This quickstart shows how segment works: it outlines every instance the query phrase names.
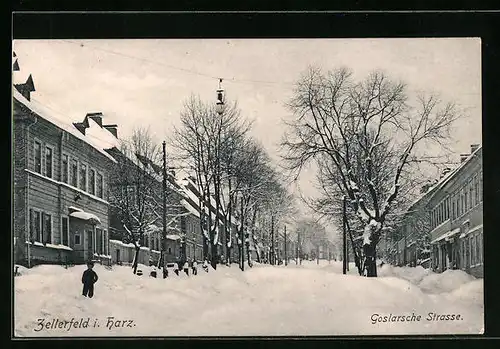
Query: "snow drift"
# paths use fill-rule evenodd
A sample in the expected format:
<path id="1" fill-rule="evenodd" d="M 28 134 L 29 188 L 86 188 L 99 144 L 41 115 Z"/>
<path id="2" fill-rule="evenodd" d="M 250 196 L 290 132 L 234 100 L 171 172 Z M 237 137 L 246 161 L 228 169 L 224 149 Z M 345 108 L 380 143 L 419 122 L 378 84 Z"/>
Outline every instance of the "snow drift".
<path id="1" fill-rule="evenodd" d="M 422 271 L 401 269 L 377 278 L 366 278 L 355 275 L 341 275 L 342 263 L 318 264 L 304 261 L 303 265 L 273 266 L 256 264 L 243 272 L 235 265 L 212 269 L 207 273 L 200 268 L 197 276 L 173 275 L 166 279 L 148 277 L 148 268 L 140 266 L 145 273 L 140 277 L 132 274 L 130 266 L 115 266 L 110 270 L 98 265 L 94 268 L 99 276 L 94 298 L 88 299 L 81 296 L 81 276 L 86 266 L 76 266 L 66 269 L 59 266 L 40 266 L 22 271 L 22 275 L 15 278 L 15 335 L 25 337 L 56 336 L 244 336 L 358 335 L 417 334 L 479 334 L 483 327 L 482 280 L 464 281 L 458 286 L 459 277 L 448 275 L 426 275 L 418 282 Z M 460 314 L 460 320 L 425 320 L 430 314 Z M 416 283 L 423 283 L 435 290 L 449 290 L 452 285 L 457 287 L 449 292 L 429 293 Z M 421 315 L 421 321 L 391 321 L 397 317 L 404 319 Z M 77 323 L 76 327 L 64 324 Z M 384 316 L 390 320 L 383 323 Z M 439 278 L 444 280 L 441 286 Z"/>

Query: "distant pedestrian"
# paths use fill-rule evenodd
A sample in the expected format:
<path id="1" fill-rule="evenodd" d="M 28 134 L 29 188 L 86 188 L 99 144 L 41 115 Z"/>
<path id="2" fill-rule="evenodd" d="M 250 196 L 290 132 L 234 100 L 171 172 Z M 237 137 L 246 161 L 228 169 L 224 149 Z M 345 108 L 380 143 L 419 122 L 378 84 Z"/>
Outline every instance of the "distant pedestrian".
<path id="1" fill-rule="evenodd" d="M 197 264 L 196 260 L 193 260 L 191 264 L 192 272 L 193 275 L 197 275 Z"/>
<path id="2" fill-rule="evenodd" d="M 177 275 L 179 275 L 179 265 L 178 263 L 174 263 L 174 273 Z"/>
<path id="3" fill-rule="evenodd" d="M 190 262 L 186 261 L 183 266 L 183 269 L 186 275 L 189 276 L 189 263 Z"/>
<path id="4" fill-rule="evenodd" d="M 92 298 L 94 293 L 94 284 L 98 281 L 98 277 L 96 273 L 93 269 L 94 263 L 90 261 L 87 264 L 87 270 L 84 271 L 82 276 L 83 292 L 82 291 L 83 296 L 87 297 Z"/>
<path id="5" fill-rule="evenodd" d="M 202 266 L 204 270 L 204 271 L 208 273 L 208 263 L 206 259 L 205 259 Z"/>

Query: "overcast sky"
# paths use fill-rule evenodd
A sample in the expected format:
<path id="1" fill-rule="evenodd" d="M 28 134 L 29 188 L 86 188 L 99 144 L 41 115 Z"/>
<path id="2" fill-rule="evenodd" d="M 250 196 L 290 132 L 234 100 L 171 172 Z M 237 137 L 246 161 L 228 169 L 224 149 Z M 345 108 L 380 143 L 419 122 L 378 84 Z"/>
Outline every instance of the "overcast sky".
<path id="1" fill-rule="evenodd" d="M 163 40 L 33 40 L 15 41 L 13 47 L 18 57 L 21 71 L 33 74 L 36 91 L 32 97 L 44 105 L 65 114 L 70 121 L 82 120 L 87 112 L 103 111 L 106 123 L 117 123 L 120 137 L 127 137 L 135 125 L 151 125 L 158 139 L 163 140 L 178 121 L 183 102 L 193 93 L 206 100 L 215 100 L 219 77 L 222 77 L 227 99 L 237 100 L 243 114 L 255 121 L 253 133 L 275 158 L 283 128 L 281 120 L 290 114 L 283 105 L 291 95 L 292 84 L 309 65 L 318 65 L 327 69 L 342 66 L 351 67 L 356 77 L 363 77 L 373 69 L 381 69 L 394 79 L 401 79 L 409 85 L 410 91 L 438 92 L 444 100 L 453 100 L 467 110 L 468 117 L 457 123 L 454 149 L 458 154 L 469 151 L 470 143 L 481 143 L 481 64 L 480 39 L 426 39 L 245 39 L 235 40 L 215 39 Z M 300 180 L 300 187 L 306 195 L 314 194 L 312 182 L 314 175 L 305 173 Z"/>

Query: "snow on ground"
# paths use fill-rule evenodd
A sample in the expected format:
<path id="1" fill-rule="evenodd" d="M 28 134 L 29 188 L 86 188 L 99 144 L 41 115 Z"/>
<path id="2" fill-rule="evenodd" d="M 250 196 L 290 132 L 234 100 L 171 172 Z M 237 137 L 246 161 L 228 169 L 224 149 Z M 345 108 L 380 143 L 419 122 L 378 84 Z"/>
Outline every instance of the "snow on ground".
<path id="1" fill-rule="evenodd" d="M 95 269 L 99 276 L 94 298 L 90 299 L 81 296 L 81 275 L 86 266 L 76 266 L 66 269 L 60 266 L 45 265 L 23 270 L 21 276 L 15 277 L 15 336 L 49 336 L 255 336 L 432 334 L 482 334 L 484 313 L 483 300 L 483 283 L 457 271 L 435 274 L 422 268 L 397 268 L 386 266 L 379 268 L 379 278 L 366 278 L 356 275 L 355 265 L 350 265 L 349 275 L 342 275 L 342 263 L 323 261 L 318 265 L 314 262 L 304 261 L 302 265 L 274 266 L 256 264 L 242 272 L 235 265 L 205 272 L 200 268 L 198 276 L 172 275 L 167 280 L 149 278 L 146 266 L 141 266 L 146 275 L 140 276 L 133 275 L 130 266 L 113 266 L 112 271 L 96 264 Z M 39 329 L 40 318 L 51 327 L 53 322 L 73 319 L 81 328 L 70 327 L 62 322 L 61 327 Z M 428 313 L 447 314 L 460 314 L 460 320 L 428 321 Z M 406 321 L 391 322 L 391 316 L 405 316 Z M 389 317 L 389 322 L 377 322 L 384 320 L 384 315 Z"/>

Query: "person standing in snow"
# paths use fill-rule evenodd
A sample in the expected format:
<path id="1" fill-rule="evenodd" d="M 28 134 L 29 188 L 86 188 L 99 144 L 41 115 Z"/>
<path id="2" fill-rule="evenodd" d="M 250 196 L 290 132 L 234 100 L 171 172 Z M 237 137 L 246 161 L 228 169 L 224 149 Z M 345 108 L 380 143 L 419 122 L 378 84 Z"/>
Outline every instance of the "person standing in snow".
<path id="1" fill-rule="evenodd" d="M 83 292 L 82 291 L 83 296 L 87 297 L 92 298 L 94 293 L 94 284 L 98 281 L 98 277 L 95 271 L 93 271 L 93 266 L 94 266 L 93 262 L 89 261 L 87 264 L 87 270 L 85 270 L 82 276 Z"/>
<path id="2" fill-rule="evenodd" d="M 177 275 L 179 275 L 179 265 L 176 261 L 174 264 L 174 273 Z"/>
<path id="3" fill-rule="evenodd" d="M 208 273 L 208 263 L 206 259 L 205 259 L 202 266 L 204 270 L 204 271 Z"/>
<path id="4" fill-rule="evenodd" d="M 187 259 L 186 261 L 183 265 L 183 269 L 187 276 L 189 276 L 189 262 Z"/>
<path id="5" fill-rule="evenodd" d="M 191 263 L 192 273 L 193 275 L 197 275 L 197 264 L 196 260 L 193 260 Z"/>

